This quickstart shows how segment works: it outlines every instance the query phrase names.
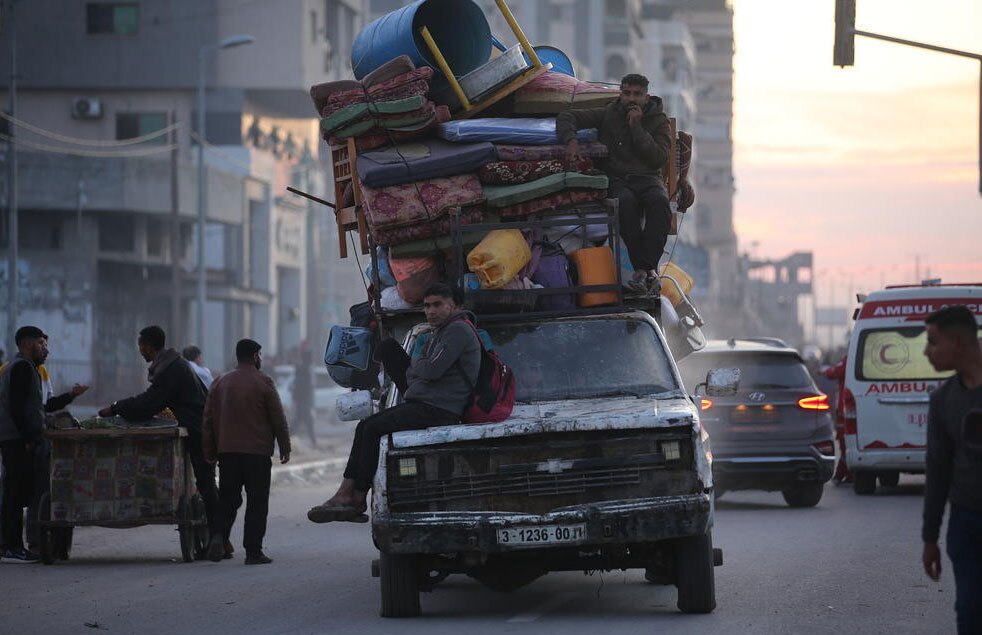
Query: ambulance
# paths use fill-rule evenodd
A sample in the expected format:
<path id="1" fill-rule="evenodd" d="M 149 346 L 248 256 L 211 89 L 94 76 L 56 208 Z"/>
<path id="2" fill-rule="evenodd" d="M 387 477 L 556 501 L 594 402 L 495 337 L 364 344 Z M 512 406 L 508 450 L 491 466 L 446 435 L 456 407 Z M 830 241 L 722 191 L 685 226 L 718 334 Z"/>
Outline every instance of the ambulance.
<path id="1" fill-rule="evenodd" d="M 926 339 L 925 318 L 934 311 L 949 305 L 966 305 L 975 313 L 978 321 L 982 324 L 982 284 L 941 285 L 939 281 L 926 281 L 920 285 L 889 287 L 860 299 L 862 303 L 854 314 L 855 324 L 849 345 L 843 401 L 843 413 L 847 464 L 853 473 L 855 494 L 868 495 L 875 493 L 877 484 L 888 487 L 898 484 L 900 473 L 923 473 L 925 469 L 929 394 L 953 373 L 934 371 L 924 353 Z"/>

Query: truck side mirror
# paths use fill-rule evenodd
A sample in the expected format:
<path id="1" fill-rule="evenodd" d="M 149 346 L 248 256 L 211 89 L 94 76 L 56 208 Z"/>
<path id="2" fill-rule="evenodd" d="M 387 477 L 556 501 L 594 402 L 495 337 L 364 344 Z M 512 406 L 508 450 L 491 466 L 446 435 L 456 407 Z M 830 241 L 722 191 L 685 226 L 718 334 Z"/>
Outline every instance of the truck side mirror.
<path id="1" fill-rule="evenodd" d="M 706 382 L 705 383 L 707 396 L 712 397 L 721 397 L 735 395 L 739 387 L 741 376 L 741 372 L 739 368 L 720 368 L 711 370 L 707 374 Z"/>

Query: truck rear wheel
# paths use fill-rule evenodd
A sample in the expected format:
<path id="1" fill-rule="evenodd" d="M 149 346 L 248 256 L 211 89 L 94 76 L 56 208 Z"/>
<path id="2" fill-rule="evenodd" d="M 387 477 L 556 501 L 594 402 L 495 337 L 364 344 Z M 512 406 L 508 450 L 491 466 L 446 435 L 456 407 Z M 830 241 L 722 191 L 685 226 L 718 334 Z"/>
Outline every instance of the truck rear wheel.
<path id="1" fill-rule="evenodd" d="M 888 472 L 882 472 L 878 474 L 879 485 L 883 487 L 895 487 L 899 485 L 900 472 L 896 471 L 890 471 Z"/>
<path id="2" fill-rule="evenodd" d="M 823 496 L 824 483 L 818 482 L 807 482 L 805 483 L 797 483 L 782 492 L 784 498 L 787 504 L 792 507 L 813 507 L 817 505 Z"/>
<path id="3" fill-rule="evenodd" d="M 419 590 L 419 573 L 416 556 L 400 554 L 389 554 L 382 551 L 379 561 L 380 584 L 381 590 L 381 607 L 380 616 L 390 618 L 415 617 L 420 615 Z"/>
<path id="4" fill-rule="evenodd" d="M 867 471 L 856 471 L 853 475 L 853 488 L 856 495 L 873 495 L 876 490 L 876 473 Z"/>
<path id="5" fill-rule="evenodd" d="M 710 531 L 706 535 L 686 537 L 678 540 L 676 550 L 676 585 L 678 589 L 677 607 L 684 613 L 710 613 L 716 608 L 714 569 L 714 555 L 712 543 L 712 535 Z"/>

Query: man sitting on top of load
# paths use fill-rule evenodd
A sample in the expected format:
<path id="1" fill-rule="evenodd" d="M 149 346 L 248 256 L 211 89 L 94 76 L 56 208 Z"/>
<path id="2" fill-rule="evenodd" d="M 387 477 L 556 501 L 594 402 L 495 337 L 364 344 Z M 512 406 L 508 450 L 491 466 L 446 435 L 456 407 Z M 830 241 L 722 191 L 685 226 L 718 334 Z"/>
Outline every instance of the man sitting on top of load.
<path id="1" fill-rule="evenodd" d="M 638 74 L 627 74 L 621 82 L 619 99 L 602 108 L 569 110 L 559 114 L 556 119 L 556 131 L 559 138 L 566 146 L 566 156 L 569 161 L 579 161 L 580 151 L 575 132 L 580 129 L 597 128 L 601 142 L 608 147 L 608 156 L 598 164 L 609 178 L 609 195 L 618 199 L 620 231 L 634 269 L 633 279 L 627 283 L 634 291 L 656 293 L 660 291 L 657 267 L 670 231 L 671 214 L 666 186 L 661 172 L 669 156 L 671 130 L 668 118 L 663 110 L 661 98 L 647 95 L 648 79 Z"/>

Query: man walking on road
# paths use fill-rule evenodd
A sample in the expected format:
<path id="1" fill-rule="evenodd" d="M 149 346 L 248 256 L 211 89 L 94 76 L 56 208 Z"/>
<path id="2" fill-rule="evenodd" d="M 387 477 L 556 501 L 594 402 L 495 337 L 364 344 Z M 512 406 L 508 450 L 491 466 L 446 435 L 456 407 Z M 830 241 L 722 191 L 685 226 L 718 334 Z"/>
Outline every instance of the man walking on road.
<path id="1" fill-rule="evenodd" d="M 931 394 L 929 408 L 925 500 L 922 536 L 924 544 L 922 560 L 927 575 L 937 582 L 942 568 L 938 539 L 946 500 L 950 503 L 947 537 L 947 551 L 952 563 L 956 586 L 955 606 L 959 635 L 982 634 L 982 352 L 978 340 L 978 327 L 973 312 L 963 305 L 945 307 L 926 318 L 927 334 L 926 356 L 937 371 L 956 371 L 954 375 Z"/>
<path id="2" fill-rule="evenodd" d="M 135 396 L 117 401 L 99 411 L 99 415 L 105 417 L 117 415 L 131 421 L 149 420 L 167 407 L 172 411 L 180 426 L 187 430 L 188 452 L 195 477 L 197 489 L 203 499 L 210 529 L 219 526 L 219 505 L 214 466 L 205 461 L 202 449 L 202 416 L 206 395 L 205 388 L 187 361 L 174 348 L 165 348 L 166 335 L 160 326 L 148 326 L 139 332 L 138 347 L 141 355 L 150 365 L 148 369 L 149 389 Z"/>
<path id="3" fill-rule="evenodd" d="M 243 546 L 246 551 L 245 564 L 267 564 L 273 561 L 263 553 L 263 539 L 266 531 L 271 475 L 271 458 L 275 441 L 279 447 L 280 461 L 283 465 L 289 461 L 291 450 L 289 428 L 274 381 L 261 371 L 261 345 L 250 339 L 241 339 L 236 346 L 237 368 L 214 381 L 205 406 L 203 425 L 204 456 L 211 463 L 218 462 L 220 470 L 219 494 L 222 512 L 220 526 L 213 526 L 208 558 L 216 563 L 226 555 L 223 545 L 227 541 L 238 510 L 242 503 L 242 491 L 244 487 L 247 498 Z"/>
<path id="4" fill-rule="evenodd" d="M 9 368 L 0 377 L 0 454 L 4 470 L 2 510 L 0 510 L 0 528 L 3 542 L 2 561 L 8 563 L 35 563 L 39 558 L 24 548 L 24 508 L 31 504 L 35 493 L 35 459 L 37 446 L 42 440 L 45 419 L 42 384 L 37 368 L 46 357 L 45 334 L 38 327 L 26 326 L 16 330 L 15 339 L 18 351 Z"/>

